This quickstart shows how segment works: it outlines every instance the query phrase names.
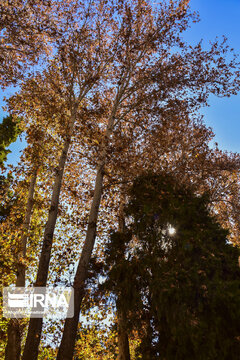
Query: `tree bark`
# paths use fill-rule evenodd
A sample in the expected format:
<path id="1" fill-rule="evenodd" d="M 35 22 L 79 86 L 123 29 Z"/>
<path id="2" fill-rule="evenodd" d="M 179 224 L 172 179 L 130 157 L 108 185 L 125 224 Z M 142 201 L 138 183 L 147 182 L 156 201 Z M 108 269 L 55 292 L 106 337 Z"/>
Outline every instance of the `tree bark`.
<path id="1" fill-rule="evenodd" d="M 114 117 L 117 109 L 117 102 L 115 102 L 111 115 L 109 119 L 105 139 L 105 141 L 97 170 L 97 173 L 95 183 L 94 194 L 89 216 L 87 232 L 86 237 L 80 259 L 74 280 L 73 289 L 74 287 L 74 314 L 73 318 L 67 318 L 65 322 L 62 340 L 58 351 L 57 360 L 70 360 L 73 358 L 75 342 L 77 331 L 82 300 L 85 294 L 85 284 L 88 274 L 88 268 L 96 238 L 96 234 L 98 214 L 101 200 L 104 174 L 104 170 L 107 152 L 108 141 L 111 133 L 114 121 Z"/>
<path id="2" fill-rule="evenodd" d="M 20 254 L 19 254 L 22 259 L 17 263 L 17 270 L 16 287 L 25 287 L 25 272 L 26 270 L 24 265 L 21 260 L 26 258 L 26 249 L 28 236 L 30 225 L 33 206 L 34 200 L 34 195 L 35 187 L 37 176 L 37 168 L 35 168 L 31 178 L 29 187 L 27 204 L 21 239 L 21 245 Z M 19 360 L 21 353 L 21 332 L 22 332 L 20 320 L 18 319 L 10 319 L 8 326 L 8 338 L 6 347 L 5 352 L 5 360 Z"/>
<path id="3" fill-rule="evenodd" d="M 125 315 L 121 309 L 120 306 L 117 305 L 117 312 L 118 338 L 118 347 L 119 351 L 118 355 L 117 360 L 130 360 L 130 355 L 129 344 L 128 335 L 126 329 L 126 319 Z"/>
<path id="4" fill-rule="evenodd" d="M 68 132 L 60 158 L 58 167 L 56 173 L 53 189 L 47 224 L 46 224 L 41 252 L 35 287 L 46 287 L 47 281 L 49 267 L 53 238 L 55 228 L 58 212 L 60 192 L 62 183 L 62 180 L 68 152 L 71 140 L 71 136 L 75 120 L 75 114 L 71 119 L 69 126 Z M 38 354 L 38 349 L 41 337 L 43 318 L 30 318 L 29 327 L 22 360 L 37 360 Z"/>
<path id="5" fill-rule="evenodd" d="M 26 251 L 28 236 L 33 206 L 34 200 L 34 195 L 35 187 L 37 176 L 37 169 L 36 167 L 33 174 L 30 182 L 28 199 L 27 203 L 26 214 L 23 229 L 23 233 L 21 241 L 21 251 L 20 253 L 23 259 L 26 257 Z M 17 264 L 17 273 L 16 286 L 19 287 L 24 287 L 25 285 L 25 276 L 26 268 L 24 264 L 23 265 L 21 261 Z"/>
<path id="6" fill-rule="evenodd" d="M 83 297 L 85 293 L 84 289 L 85 285 L 85 281 L 87 278 L 88 270 L 88 266 L 91 256 L 95 241 L 96 235 L 96 227 L 98 214 L 101 198 L 102 192 L 102 188 L 104 172 L 104 159 L 100 164 L 98 168 L 96 177 L 94 194 L 89 217 L 87 233 L 86 238 L 79 263 L 75 277 L 73 286 L 74 290 L 74 318 L 67 318 L 65 321 L 64 331 L 61 343 L 57 357 L 57 360 L 69 360 L 73 358 L 74 349 L 75 341 L 79 319 L 80 310 Z"/>
<path id="7" fill-rule="evenodd" d="M 5 360 L 18 360 L 20 359 L 21 351 L 21 330 L 19 322 L 19 319 L 11 319 L 8 325 L 7 337 L 8 335 L 7 344 L 5 350 Z"/>
<path id="8" fill-rule="evenodd" d="M 121 300 L 122 299 L 118 298 L 116 303 L 117 309 L 117 317 L 118 339 L 118 347 L 119 351 L 118 355 L 117 360 L 130 360 L 130 356 L 129 343 L 128 334 L 126 328 L 126 315 L 124 311 L 122 310 L 121 305 Z M 125 229 L 125 222 L 123 210 L 124 203 L 122 201 L 120 205 L 119 216 L 119 232 L 124 233 Z M 124 253 L 122 255 L 124 258 Z"/>
<path id="9" fill-rule="evenodd" d="M 109 117 L 104 141 L 96 176 L 93 200 L 92 202 L 89 216 L 87 232 L 83 248 L 78 266 L 74 280 L 73 289 L 74 287 L 74 314 L 73 318 L 67 318 L 65 322 L 62 340 L 58 351 L 57 360 L 72 360 L 74 352 L 75 342 L 76 337 L 82 300 L 85 294 L 85 284 L 88 274 L 88 269 L 96 237 L 97 222 L 99 209 L 101 200 L 105 165 L 107 154 L 107 148 L 110 137 L 112 133 L 115 118 L 121 98 L 123 95 L 126 85 L 129 81 L 129 77 L 122 82 L 117 92 L 110 116 Z"/>

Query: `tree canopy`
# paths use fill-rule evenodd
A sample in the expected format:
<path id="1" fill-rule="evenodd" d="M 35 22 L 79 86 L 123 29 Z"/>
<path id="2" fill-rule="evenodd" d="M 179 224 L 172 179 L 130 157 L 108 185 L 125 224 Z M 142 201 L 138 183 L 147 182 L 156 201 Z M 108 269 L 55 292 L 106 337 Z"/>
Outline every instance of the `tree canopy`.
<path id="1" fill-rule="evenodd" d="M 56 323 L 39 318 L 31 318 L 27 321 L 9 321 L 5 359 L 19 360 L 22 352 L 22 360 L 36 360 L 46 354 L 59 360 L 72 360 L 76 353 L 83 354 L 83 339 L 88 339 L 87 355 L 96 339 L 100 350 L 90 356 L 104 356 L 109 343 L 120 360 L 123 349 L 130 347 L 126 360 L 135 353 L 138 342 L 126 337 L 125 314 L 121 307 L 117 307 L 117 315 L 111 305 L 93 300 L 94 279 L 99 280 L 100 264 L 105 260 L 110 228 L 124 232 L 122 212 L 133 184 L 145 172 L 161 173 L 163 177 L 171 172 L 182 183 L 185 199 L 192 198 L 191 211 L 172 196 L 176 190 L 170 180 L 169 187 L 160 181 L 165 192 L 161 200 L 166 209 L 162 234 L 169 243 L 180 236 L 175 220 L 178 216 L 173 206 L 180 207 L 181 239 L 187 243 L 183 246 L 172 246 L 170 264 L 175 256 L 185 263 L 176 270 L 182 274 L 193 262 L 195 248 L 183 230 L 187 218 L 195 220 L 194 234 L 201 250 L 209 260 L 209 267 L 216 265 L 216 290 L 220 276 L 220 249 L 233 249 L 228 245 L 223 245 L 226 237 L 232 244 L 239 245 L 240 217 L 240 186 L 239 177 L 240 155 L 221 150 L 211 143 L 215 133 L 204 122 L 200 109 L 208 105 L 210 96 L 228 97 L 237 94 L 240 88 L 240 61 L 225 38 L 215 40 L 205 47 L 201 41 L 192 46 L 181 35 L 199 20 L 198 15 L 192 11 L 189 0 L 166 0 L 159 3 L 149 0 L 30 0 L 8 0 L 0 3 L 0 85 L 3 90 L 13 85 L 18 85 L 7 98 L 5 108 L 24 133 L 27 144 L 17 165 L 11 166 L 11 190 L 17 199 L 0 225 L 3 257 L 9 269 L 3 276 L 3 284 L 39 287 L 62 284 L 74 287 L 74 317 Z M 155 210 L 155 220 L 151 222 L 147 212 L 156 203 L 145 198 L 144 213 L 139 212 L 139 222 L 142 233 L 147 238 L 156 221 L 163 221 Z M 17 135 L 10 127 L 0 142 L 2 160 L 5 156 L 7 143 Z M 95 322 L 88 332 L 83 324 L 79 322 L 87 307 L 92 314 L 88 316 Z M 113 319 L 113 328 L 103 336 L 102 324 L 107 321 L 109 311 Z M 205 208 L 204 193 L 208 193 L 208 210 L 217 220 L 211 220 Z M 139 318 L 146 313 L 138 295 L 139 312 L 134 311 Z M 219 251 L 214 247 L 213 230 L 218 233 Z M 153 236 L 151 251 L 159 251 L 159 256 L 165 256 L 162 248 L 155 248 Z M 167 231 L 169 225 L 176 230 L 176 235 L 169 237 Z M 204 276 L 199 273 L 195 279 L 204 287 Z M 188 313 L 191 303 L 184 309 L 178 308 L 183 317 Z M 94 316 L 94 306 L 100 309 L 101 319 Z M 195 217 L 197 205 L 202 210 L 202 218 Z M 120 253 L 124 252 L 125 240 L 118 243 Z M 114 348 L 116 344 L 116 327 L 121 328 L 118 334 L 118 349 Z M 195 195 L 188 194 L 188 188 L 193 186 Z M 210 227 L 208 231 L 200 227 L 205 222 Z M 201 241 L 202 232 L 206 238 L 205 246 Z M 175 295 L 184 297 L 190 290 Z M 216 250 L 216 262 L 210 256 Z M 197 285 L 189 280 L 195 291 Z M 153 262 L 151 266 L 158 268 L 158 263 Z M 140 254 L 148 262 L 147 254 Z M 226 234 L 221 227 L 230 229 Z M 140 280 L 139 286 L 146 290 Z M 138 251 L 137 243 L 132 247 Z M 206 295 L 202 287 L 202 298 Z M 158 312 L 163 310 L 154 306 Z M 132 314 L 133 325 L 136 320 Z"/>

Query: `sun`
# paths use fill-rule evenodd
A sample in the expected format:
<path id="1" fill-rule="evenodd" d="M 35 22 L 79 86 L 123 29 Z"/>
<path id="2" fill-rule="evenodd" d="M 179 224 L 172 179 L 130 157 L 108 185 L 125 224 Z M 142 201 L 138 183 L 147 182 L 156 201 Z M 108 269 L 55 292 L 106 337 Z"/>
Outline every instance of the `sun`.
<path id="1" fill-rule="evenodd" d="M 170 225 L 169 224 L 168 231 L 169 235 L 171 236 L 175 235 L 176 231 L 176 229 Z"/>

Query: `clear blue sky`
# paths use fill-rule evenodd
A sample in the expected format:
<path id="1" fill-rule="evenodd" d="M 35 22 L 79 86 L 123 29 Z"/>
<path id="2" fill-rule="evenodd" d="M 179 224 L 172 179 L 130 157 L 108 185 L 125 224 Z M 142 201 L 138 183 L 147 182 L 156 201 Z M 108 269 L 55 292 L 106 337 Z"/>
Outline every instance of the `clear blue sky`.
<path id="1" fill-rule="evenodd" d="M 216 36 L 227 35 L 229 45 L 234 48 L 236 53 L 240 54 L 240 0 L 190 0 L 191 8 L 199 12 L 201 21 L 198 23 L 193 25 L 184 37 L 194 43 L 202 38 L 205 44 L 207 40 L 214 40 Z M 205 115 L 205 122 L 212 127 L 216 135 L 216 140 L 218 143 L 220 148 L 235 152 L 240 152 L 240 93 L 239 95 L 223 99 L 212 96 L 210 100 L 210 107 L 203 110 L 203 114 Z"/>
<path id="2" fill-rule="evenodd" d="M 235 49 L 236 53 L 240 54 L 240 0 L 191 0 L 190 4 L 193 9 L 199 12 L 201 20 L 199 23 L 193 25 L 183 37 L 193 44 L 203 38 L 205 45 L 210 40 L 214 40 L 216 36 L 226 35 L 229 41 L 229 45 Z M 210 107 L 203 110 L 205 117 L 205 122 L 212 127 L 216 135 L 215 141 L 218 142 L 220 148 L 232 151 L 236 151 L 240 152 L 240 95 L 225 99 L 217 98 L 212 96 L 210 100 Z M 9 147 L 14 152 L 8 156 L 9 162 L 15 162 L 18 156 L 18 150 L 23 148 L 24 143 L 19 142 Z M 0 120 L 2 117 L 2 112 L 0 108 Z"/>

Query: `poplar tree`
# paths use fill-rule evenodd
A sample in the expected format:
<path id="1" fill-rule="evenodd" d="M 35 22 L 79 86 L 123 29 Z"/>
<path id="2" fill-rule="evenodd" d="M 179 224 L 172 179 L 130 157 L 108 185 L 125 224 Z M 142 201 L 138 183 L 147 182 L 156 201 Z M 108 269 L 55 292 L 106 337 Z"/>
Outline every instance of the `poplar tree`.
<path id="1" fill-rule="evenodd" d="M 68 180 L 71 173 L 76 180 L 78 170 L 81 180 L 74 188 L 81 189 L 82 168 L 91 169 L 96 176 L 91 208 L 89 213 L 86 235 L 74 283 L 75 295 L 75 318 L 66 320 L 63 336 L 57 359 L 72 359 L 82 300 L 84 296 L 90 261 L 95 243 L 102 195 L 104 187 L 111 175 L 114 161 L 115 175 L 122 171 L 120 181 L 127 178 L 128 171 L 132 175 L 132 169 L 136 172 L 147 167 L 146 161 L 167 168 L 166 158 L 175 159 L 175 164 L 181 159 L 181 166 L 176 166 L 181 176 L 187 177 L 189 170 L 186 166 L 186 159 L 191 152 L 191 161 L 187 164 L 197 164 L 194 169 L 196 173 L 205 160 L 200 171 L 205 172 L 204 166 L 207 162 L 207 173 L 213 174 L 213 167 L 221 162 L 213 161 L 204 150 L 204 144 L 200 155 L 189 145 L 187 154 L 185 144 L 181 148 L 181 154 L 176 147 L 173 155 L 164 153 L 160 145 L 156 146 L 155 142 L 159 135 L 163 143 L 162 124 L 169 125 L 165 147 L 173 141 L 175 135 L 185 131 L 181 116 L 194 117 L 200 106 L 207 104 L 209 94 L 228 96 L 237 92 L 239 88 L 239 64 L 234 56 L 228 63 L 224 58 L 229 49 L 224 39 L 222 43 L 213 42 L 208 51 L 203 50 L 201 42 L 192 48 L 181 39 L 181 33 L 190 26 L 191 21 L 197 21 L 197 17 L 191 12 L 187 1 L 162 2 L 158 7 L 148 1 L 100 1 L 95 2 L 65 1 L 59 3 L 61 16 L 58 20 L 61 29 L 55 39 L 53 56 L 45 65 L 22 84 L 21 91 L 9 101 L 11 111 L 24 115 L 25 123 L 39 126 L 47 121 L 59 145 L 57 146 L 50 205 L 39 263 L 36 286 L 46 286 L 55 230 L 60 207 L 60 197 L 63 193 L 64 175 L 67 166 L 73 170 L 67 172 Z M 23 358 L 34 360 L 37 356 L 42 327 L 42 319 L 31 319 Z M 198 134 L 194 139 L 198 145 L 197 138 L 204 139 L 208 132 L 198 128 Z M 222 163 L 236 168 L 236 158 Z M 209 178 L 202 176 L 207 184 Z M 39 8 L 43 9 L 41 2 Z M 112 202 L 116 205 L 115 198 Z"/>
<path id="2" fill-rule="evenodd" d="M 128 131 L 134 139 L 134 129 L 139 128 L 148 129 L 150 134 L 153 125 L 161 121 L 164 116 L 164 109 L 174 113 L 176 104 L 181 108 L 187 104 L 189 113 L 194 113 L 200 105 L 206 104 L 209 94 L 224 95 L 235 92 L 239 85 L 236 75 L 238 70 L 234 58 L 229 68 L 222 56 L 225 46 L 225 41 L 221 44 L 214 43 L 209 51 L 203 51 L 201 43 L 192 48 L 182 41 L 180 34 L 188 27 L 191 20 L 196 18 L 189 11 L 188 1 L 172 2 L 168 4 L 163 4 L 154 11 L 150 2 L 126 1 L 117 4 L 112 22 L 116 24 L 114 33 L 118 39 L 116 55 L 112 64 L 112 75 L 105 84 L 109 89 L 103 96 L 106 112 L 101 116 L 105 120 L 96 165 L 96 178 L 92 204 L 90 211 L 86 236 L 74 281 L 74 317 L 66 319 L 61 343 L 58 354 L 57 359 L 72 359 L 74 350 L 74 340 L 76 336 L 82 299 L 85 293 L 85 287 L 88 271 L 88 267 L 95 242 L 99 209 L 102 193 L 106 165 L 111 157 L 111 150 L 116 144 L 120 131 Z M 175 47 L 180 50 L 172 54 L 170 49 Z M 223 84 L 229 83 L 228 91 Z M 237 72 L 233 75 L 234 67 Z M 235 84 L 231 89 L 230 83 Z"/>

